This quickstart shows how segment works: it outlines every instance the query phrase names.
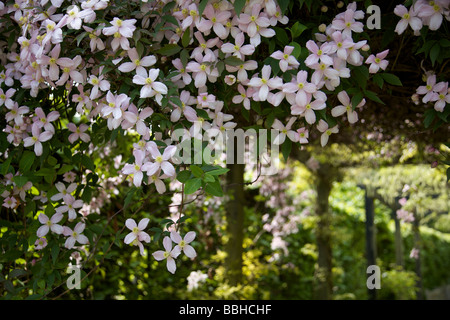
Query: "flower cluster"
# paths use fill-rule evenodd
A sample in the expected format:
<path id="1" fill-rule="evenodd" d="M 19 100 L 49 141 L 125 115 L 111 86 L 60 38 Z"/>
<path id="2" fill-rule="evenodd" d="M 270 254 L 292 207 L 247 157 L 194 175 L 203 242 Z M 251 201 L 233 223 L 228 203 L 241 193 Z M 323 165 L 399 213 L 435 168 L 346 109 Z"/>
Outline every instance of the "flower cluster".
<path id="1" fill-rule="evenodd" d="M 402 5 L 397 5 L 394 10 L 395 15 L 401 17 L 401 19 L 396 26 L 395 31 L 396 33 L 401 34 L 407 29 L 408 25 L 410 26 L 416 36 L 420 35 L 420 31 L 424 26 L 428 26 L 429 29 L 434 31 L 439 29 L 442 24 L 444 17 L 450 22 L 450 13 L 448 1 L 444 0 L 429 1 L 423 0 L 414 1 L 409 9 Z"/>
<path id="2" fill-rule="evenodd" d="M 151 255 L 158 261 L 166 259 L 168 271 L 173 274 L 176 270 L 176 266 L 175 259 L 183 252 L 187 257 L 192 259 L 197 256 L 195 249 L 189 244 L 195 239 L 196 233 L 192 231 L 188 232 L 183 239 L 177 231 L 171 231 L 169 236 L 164 236 L 163 243 L 164 250 L 158 250 Z M 124 242 L 131 245 L 138 246 L 140 250 L 141 255 L 144 256 L 144 247 L 142 242 L 149 243 L 151 240 L 150 235 L 144 231 L 149 223 L 149 219 L 147 218 L 142 219 L 137 225 L 135 220 L 130 218 L 126 220 L 126 226 L 131 232 L 125 237 Z M 173 247 L 173 243 L 176 243 L 175 247 Z"/>
<path id="3" fill-rule="evenodd" d="M 434 109 L 439 112 L 443 112 L 446 104 L 450 103 L 450 90 L 448 82 L 440 81 L 442 82 L 437 82 L 436 75 L 432 72 L 428 71 L 425 75 L 426 81 L 426 85 L 419 86 L 416 91 L 416 93 L 412 98 L 414 102 L 419 103 L 420 99 L 419 96 L 423 96 L 421 99 L 422 103 L 426 104 L 431 102 L 434 103 Z"/>

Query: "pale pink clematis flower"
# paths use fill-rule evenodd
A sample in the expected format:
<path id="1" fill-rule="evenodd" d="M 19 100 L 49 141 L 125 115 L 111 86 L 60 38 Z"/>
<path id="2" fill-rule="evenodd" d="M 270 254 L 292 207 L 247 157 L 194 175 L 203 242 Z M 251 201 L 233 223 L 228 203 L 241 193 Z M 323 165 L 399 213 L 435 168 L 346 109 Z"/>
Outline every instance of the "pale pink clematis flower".
<path id="1" fill-rule="evenodd" d="M 38 228 L 36 235 L 41 238 L 45 236 L 50 230 L 55 233 L 58 234 L 62 234 L 64 230 L 62 226 L 58 224 L 62 219 L 64 214 L 60 213 L 55 213 L 49 220 L 48 216 L 43 213 L 41 213 L 38 218 L 38 219 L 42 225 L 42 226 Z"/>
<path id="2" fill-rule="evenodd" d="M 4 105 L 3 104 L 9 109 L 13 108 L 14 102 L 11 98 L 15 93 L 16 91 L 16 89 L 11 88 L 6 91 L 6 93 L 5 94 L 1 88 L 0 89 L 0 106 Z"/>
<path id="3" fill-rule="evenodd" d="M 188 244 L 190 243 L 195 239 L 196 235 L 196 233 L 192 231 L 188 232 L 182 239 L 179 233 L 175 231 L 170 232 L 170 237 L 173 242 L 177 244 L 174 249 L 174 250 L 183 251 L 186 256 L 192 259 L 196 257 L 198 255 L 197 254 L 194 248 L 190 245 Z"/>
<path id="4" fill-rule="evenodd" d="M 247 91 L 245 89 L 240 83 L 237 88 L 240 94 L 235 96 L 232 98 L 232 102 L 235 104 L 241 104 L 241 102 L 246 110 L 250 110 L 251 104 L 249 97 L 251 97 L 253 94 L 253 88 L 248 88 Z"/>
<path id="5" fill-rule="evenodd" d="M 15 198 L 10 196 L 5 198 L 3 204 L 1 205 L 7 208 L 11 209 L 15 208 L 17 204 L 17 200 Z"/>
<path id="6" fill-rule="evenodd" d="M 270 78 L 271 72 L 271 68 L 269 65 L 265 65 L 262 69 L 262 77 L 260 78 L 256 76 L 249 80 L 248 86 L 254 87 L 255 91 L 254 95 L 257 95 L 260 101 L 266 101 L 268 94 L 271 89 L 279 89 L 283 84 L 281 78 Z"/>
<path id="7" fill-rule="evenodd" d="M 205 85 L 207 80 L 213 83 L 216 82 L 219 75 L 217 68 L 212 69 L 210 63 L 214 61 L 212 61 L 213 57 L 209 56 L 201 57 L 201 54 L 194 57 L 196 61 L 191 61 L 186 65 L 186 70 L 193 73 L 194 84 L 196 88 L 201 88 Z"/>
<path id="8" fill-rule="evenodd" d="M 430 101 L 436 101 L 438 98 L 438 94 L 437 92 L 441 91 L 444 87 L 445 86 L 443 82 L 437 83 L 436 82 L 436 75 L 434 74 L 429 74 L 427 77 L 427 81 L 425 86 L 420 86 L 416 89 L 416 93 L 425 96 L 421 99 L 423 103 L 427 103 Z"/>
<path id="9" fill-rule="evenodd" d="M 190 122 L 194 122 L 198 119 L 196 111 L 191 107 L 189 106 L 194 104 L 195 102 L 195 98 L 190 95 L 189 91 L 183 90 L 180 94 L 180 99 L 182 106 L 180 107 L 174 104 L 174 108 L 171 114 L 170 118 L 172 122 L 177 122 L 180 118 L 182 113 L 184 115 L 186 119 Z"/>
<path id="10" fill-rule="evenodd" d="M 131 38 L 136 28 L 134 24 L 138 21 L 136 19 L 122 20 L 116 17 L 115 16 L 111 22 L 112 27 L 107 27 L 102 30 L 103 34 L 108 36 L 112 34 L 114 38 L 111 43 L 111 48 L 115 51 L 120 47 L 124 50 L 129 50 L 130 48 L 129 42 L 128 38 Z"/>
<path id="11" fill-rule="evenodd" d="M 49 140 L 53 137 L 53 133 L 48 131 L 41 132 L 40 128 L 36 125 L 32 125 L 32 136 L 24 139 L 24 146 L 27 147 L 34 145 L 34 151 L 37 156 L 41 156 L 43 152 L 43 148 L 42 143 Z"/>
<path id="12" fill-rule="evenodd" d="M 352 32 L 359 33 L 363 32 L 363 27 L 364 27 L 363 23 L 355 21 L 355 17 L 357 19 L 359 18 L 357 12 L 351 9 L 347 9 L 343 15 L 339 15 L 339 18 L 334 19 L 332 22 L 332 27 L 336 30 L 342 31 L 342 33 L 346 36 L 351 37 Z"/>
<path id="13" fill-rule="evenodd" d="M 244 13 L 240 14 L 238 18 L 239 28 L 247 33 L 250 38 L 252 38 L 256 36 L 258 32 L 261 28 L 265 28 L 270 26 L 270 20 L 266 17 L 260 14 L 261 8 L 260 4 L 254 4 L 252 8 L 251 14 Z"/>
<path id="14" fill-rule="evenodd" d="M 127 219 L 125 224 L 128 229 L 132 231 L 125 237 L 124 242 L 126 244 L 132 244 L 138 246 L 140 249 L 140 253 L 143 257 L 144 253 L 144 248 L 141 242 L 143 241 L 149 243 L 151 240 L 150 236 L 145 232 L 143 231 L 147 226 L 149 222 L 149 218 L 143 218 L 137 225 L 134 219 Z"/>
<path id="15" fill-rule="evenodd" d="M 422 18 L 424 22 L 424 24 L 429 26 L 429 29 L 433 31 L 438 30 L 441 25 L 443 21 L 443 15 L 446 15 L 448 21 L 448 11 L 446 14 L 444 11 L 445 5 L 448 9 L 448 1 L 442 0 L 444 1 L 435 0 L 437 1 L 432 1 L 423 5 L 416 9 L 418 13 L 418 16 Z"/>
<path id="16" fill-rule="evenodd" d="M 409 257 L 412 259 L 418 259 L 419 257 L 419 253 L 420 253 L 419 249 L 415 248 L 413 248 L 410 253 Z"/>
<path id="17" fill-rule="evenodd" d="M 105 49 L 105 45 L 100 37 L 102 31 L 101 30 L 103 29 L 97 29 L 95 30 L 89 27 L 85 26 L 83 26 L 84 30 L 87 32 L 90 39 L 90 46 L 91 52 L 93 52 L 97 49 L 100 51 Z"/>
<path id="18" fill-rule="evenodd" d="M 80 124 L 79 128 L 76 125 L 72 123 L 67 123 L 67 128 L 73 133 L 69 135 L 68 139 L 71 144 L 73 144 L 76 140 L 80 139 L 84 142 L 86 142 L 86 143 L 90 141 L 90 136 L 86 133 L 85 133 L 89 128 L 89 126 L 85 124 Z"/>
<path id="19" fill-rule="evenodd" d="M 183 65 L 180 58 L 176 58 L 171 62 L 178 71 L 180 73 L 170 79 L 174 82 L 180 83 L 180 87 L 184 87 L 184 85 L 188 85 L 192 82 L 192 78 L 190 74 L 187 71 L 186 73 L 186 69 Z M 182 81 L 178 80 L 182 79 Z"/>
<path id="20" fill-rule="evenodd" d="M 159 250 L 155 252 L 152 254 L 154 258 L 158 261 L 160 261 L 166 259 L 167 261 L 167 267 L 168 271 L 174 274 L 176 270 L 176 265 L 175 260 L 179 255 L 181 252 L 179 247 L 176 247 L 172 249 L 172 240 L 167 235 L 163 240 L 163 244 L 165 251 Z"/>
<path id="21" fill-rule="evenodd" d="M 122 72 L 130 72 L 136 69 L 142 68 L 145 71 L 144 67 L 149 67 L 155 64 L 157 60 L 155 56 L 151 55 L 152 56 L 147 56 L 140 59 L 136 48 L 133 48 L 127 51 L 127 52 L 129 59 L 133 62 L 126 62 L 120 65 L 118 69 Z"/>
<path id="22" fill-rule="evenodd" d="M 209 30 L 213 29 L 215 33 L 219 38 L 224 39 L 227 37 L 227 31 L 225 25 L 231 16 L 231 12 L 227 10 L 215 10 L 212 4 L 208 4 L 204 9 L 203 14 L 207 19 L 201 19 L 197 26 L 198 30 L 205 34 L 209 33 Z"/>
<path id="23" fill-rule="evenodd" d="M 408 10 L 405 6 L 401 5 L 397 5 L 394 10 L 394 14 L 402 18 L 397 24 L 395 30 L 396 33 L 401 34 L 405 31 L 408 25 L 409 24 L 414 31 L 418 31 L 423 28 L 422 27 L 422 20 L 416 16 L 416 11 L 412 8 L 410 8 L 409 12 Z"/>
<path id="24" fill-rule="evenodd" d="M 291 141 L 296 142 L 299 140 L 298 133 L 290 128 L 292 127 L 292 126 L 296 119 L 295 117 L 291 117 L 286 125 L 287 126 L 283 125 L 281 121 L 277 119 L 275 119 L 273 124 L 272 127 L 273 128 L 280 131 L 280 133 L 274 138 L 273 143 L 276 145 L 280 145 L 285 141 L 286 137 L 287 136 Z"/>
<path id="25" fill-rule="evenodd" d="M 448 89 L 448 82 L 445 82 L 442 88 L 437 93 L 437 95 L 435 99 L 436 102 L 434 106 L 434 109 L 439 112 L 443 112 L 446 105 L 446 104 L 450 103 L 450 93 Z"/>
<path id="26" fill-rule="evenodd" d="M 14 102 L 13 107 L 8 109 L 10 109 L 10 110 L 5 116 L 5 120 L 8 122 L 14 120 L 15 124 L 19 126 L 20 126 L 24 123 L 22 115 L 25 114 L 29 112 L 29 108 L 25 106 L 24 106 L 19 107 L 17 103 L 18 102 Z"/>
<path id="27" fill-rule="evenodd" d="M 233 72 L 237 71 L 237 80 L 242 83 L 247 85 L 248 81 L 248 76 L 247 71 L 255 70 L 259 67 L 258 66 L 257 62 L 253 60 L 249 60 L 238 66 L 232 66 L 226 65 L 226 70 L 229 72 Z"/>
<path id="28" fill-rule="evenodd" d="M 309 133 L 308 129 L 304 128 L 299 128 L 297 131 L 299 139 L 299 143 L 304 144 L 308 143 Z"/>
<path id="29" fill-rule="evenodd" d="M 291 114 L 294 115 L 304 115 L 305 119 L 308 124 L 314 124 L 316 121 L 316 116 L 314 110 L 321 110 L 325 108 L 326 106 L 325 100 L 320 99 L 316 99 L 313 101 L 311 101 L 312 97 L 312 95 L 308 95 L 310 96 L 307 96 L 306 104 L 300 105 L 295 105 L 291 106 Z"/>
<path id="30" fill-rule="evenodd" d="M 114 95 L 111 91 L 108 91 L 106 98 L 108 104 L 103 107 L 101 111 L 104 117 L 108 116 L 109 114 L 113 114 L 114 119 L 119 119 L 122 117 L 123 113 L 122 106 L 128 104 L 130 100 L 130 98 L 125 94 Z"/>
<path id="31" fill-rule="evenodd" d="M 35 241 L 35 250 L 40 250 L 44 248 L 48 245 L 48 240 L 47 242 L 46 238 L 40 238 Z"/>
<path id="32" fill-rule="evenodd" d="M 102 30 L 103 34 L 108 36 L 110 35 L 114 35 L 117 33 L 126 38 L 131 38 L 136 28 L 134 24 L 138 21 L 136 19 L 122 20 L 116 17 L 114 17 L 110 27 L 107 27 Z"/>
<path id="33" fill-rule="evenodd" d="M 160 175 L 161 173 L 161 171 L 159 170 L 153 175 L 148 178 L 148 183 L 149 185 L 153 183 L 155 184 L 156 189 L 159 194 L 164 194 L 162 193 L 166 192 L 166 186 L 163 180 L 168 178 L 170 177 L 165 174 Z"/>
<path id="34" fill-rule="evenodd" d="M 132 164 L 127 163 L 122 170 L 122 173 L 128 175 L 133 174 L 133 183 L 136 187 L 140 187 L 142 182 L 143 176 L 143 172 L 141 171 L 146 171 L 144 168 L 143 164 L 145 157 L 145 151 L 144 151 L 136 149 L 132 152 L 135 158 L 135 162 L 136 163 Z"/>
<path id="35" fill-rule="evenodd" d="M 321 133 L 322 131 L 321 140 L 321 146 L 324 147 L 328 142 L 330 136 L 334 133 L 334 134 L 339 132 L 338 126 L 335 126 L 331 128 L 330 129 L 328 123 L 321 119 L 318 124 L 317 127 L 317 128 Z"/>
<path id="36" fill-rule="evenodd" d="M 327 54 L 331 54 L 334 53 L 333 46 L 329 43 L 323 43 L 320 47 L 319 49 L 318 45 L 312 40 L 309 40 L 306 44 L 307 49 L 312 53 L 306 58 L 305 63 L 307 66 L 311 66 L 314 64 L 318 63 L 320 61 L 326 64 L 331 65 L 333 64 L 333 59 Z"/>
<path id="37" fill-rule="evenodd" d="M 292 81 L 283 85 L 283 92 L 287 94 L 287 100 L 292 104 L 296 104 L 302 106 L 307 105 L 307 100 L 311 95 L 317 91 L 317 86 L 307 81 L 308 73 L 302 70 L 297 73 L 296 79 Z"/>
<path id="38" fill-rule="evenodd" d="M 84 205 L 83 204 L 82 200 L 76 200 L 72 195 L 68 194 L 63 197 L 64 205 L 57 208 L 56 207 L 56 212 L 61 214 L 65 212 L 68 212 L 68 217 L 69 221 L 73 221 L 76 217 L 77 215 L 75 209 L 80 208 Z"/>
<path id="39" fill-rule="evenodd" d="M 156 95 L 157 93 L 162 94 L 167 94 L 168 90 L 167 86 L 161 82 L 155 81 L 159 75 L 160 69 L 150 69 L 147 75 L 146 69 L 140 68 L 136 70 L 136 74 L 133 78 L 133 83 L 140 85 L 143 85 L 140 92 L 140 98 L 152 97 Z"/>
<path id="40" fill-rule="evenodd" d="M 99 76 L 94 75 L 90 75 L 89 80 L 88 78 L 88 83 L 92 85 L 93 87 L 91 88 L 90 99 L 96 99 L 99 95 L 99 90 L 104 91 L 104 92 L 109 90 L 110 88 L 110 83 L 105 78 L 104 80 L 104 75 L 101 74 L 104 67 L 100 67 L 102 68 L 99 68 Z"/>
<path id="41" fill-rule="evenodd" d="M 63 199 L 63 197 L 69 194 L 69 195 L 76 190 L 77 186 L 77 184 L 75 183 L 71 183 L 66 189 L 66 186 L 61 182 L 57 182 L 55 185 L 56 189 L 60 192 L 51 197 L 51 200 L 54 201 L 58 201 L 62 199 Z"/>
<path id="42" fill-rule="evenodd" d="M 293 69 L 298 68 L 299 64 L 299 63 L 296 58 L 292 55 L 294 48 L 293 46 L 285 46 L 283 52 L 279 50 L 271 54 L 270 57 L 274 58 L 275 59 L 280 60 L 279 64 L 280 68 L 283 72 Z"/>
<path id="43" fill-rule="evenodd" d="M 59 58 L 56 62 L 62 69 L 63 73 L 59 79 L 55 84 L 59 86 L 65 84 L 69 79 L 69 78 L 73 80 L 73 81 L 81 84 L 84 83 L 84 78 L 82 74 L 78 71 L 75 69 L 81 64 L 82 60 L 82 59 L 80 55 L 78 55 L 72 59 L 68 58 Z"/>
<path id="44" fill-rule="evenodd" d="M 255 51 L 255 47 L 254 46 L 250 44 L 244 45 L 245 38 L 244 33 L 241 32 L 236 36 L 235 41 L 236 41 L 234 46 L 232 43 L 226 43 L 221 46 L 221 51 L 225 53 L 229 53 L 238 58 L 242 60 L 244 59 L 246 55 L 251 55 Z"/>
<path id="45" fill-rule="evenodd" d="M 357 112 L 353 110 L 352 103 L 346 91 L 342 91 L 337 94 L 338 99 L 342 104 L 335 107 L 331 110 L 331 115 L 332 113 L 333 117 L 337 117 L 343 115 L 346 111 L 347 113 L 348 122 L 352 124 L 355 123 L 358 121 L 358 114 Z M 365 103 L 365 99 L 363 99 L 356 107 L 355 109 L 358 108 L 362 107 Z"/>
<path id="46" fill-rule="evenodd" d="M 78 243 L 83 244 L 88 244 L 89 242 L 88 238 L 85 235 L 81 234 L 84 230 L 85 228 L 85 224 L 81 222 L 78 222 L 73 231 L 72 230 L 71 228 L 65 226 L 64 229 L 63 234 L 64 236 L 68 236 L 65 243 L 65 247 L 68 249 L 72 249 L 77 241 Z"/>
<path id="47" fill-rule="evenodd" d="M 369 68 L 369 72 L 371 73 L 375 73 L 379 71 L 379 69 L 385 70 L 388 65 L 388 60 L 383 60 L 387 55 L 389 53 L 389 49 L 379 53 L 375 56 L 373 54 L 368 57 L 365 62 L 366 64 L 370 64 Z"/>
<path id="48" fill-rule="evenodd" d="M 39 107 L 35 109 L 35 111 L 36 117 L 32 120 L 34 120 L 34 125 L 38 126 L 40 128 L 44 128 L 44 130 L 51 132 L 54 134 L 55 132 L 54 126 L 50 123 L 58 119 L 60 115 L 58 111 L 52 111 L 47 115 L 46 115 L 41 107 Z"/>
<path id="49" fill-rule="evenodd" d="M 135 125 L 136 126 L 136 130 L 140 135 L 145 136 L 149 135 L 149 130 L 147 126 L 144 121 L 146 118 L 150 117 L 153 113 L 153 109 L 149 107 L 145 108 L 139 112 L 135 105 L 131 104 L 128 108 L 128 111 L 124 112 L 124 116 L 125 120 L 122 124 L 122 129 L 127 129 Z"/>
<path id="50" fill-rule="evenodd" d="M 172 158 L 176 151 L 176 146 L 167 146 L 164 151 L 162 156 L 155 142 L 151 141 L 147 145 L 147 149 L 150 153 L 155 162 L 153 163 L 150 162 L 146 163 L 142 166 L 142 170 L 147 172 L 148 177 L 154 175 L 161 168 L 165 174 L 170 177 L 175 176 L 175 170 L 173 166 L 169 161 Z"/>

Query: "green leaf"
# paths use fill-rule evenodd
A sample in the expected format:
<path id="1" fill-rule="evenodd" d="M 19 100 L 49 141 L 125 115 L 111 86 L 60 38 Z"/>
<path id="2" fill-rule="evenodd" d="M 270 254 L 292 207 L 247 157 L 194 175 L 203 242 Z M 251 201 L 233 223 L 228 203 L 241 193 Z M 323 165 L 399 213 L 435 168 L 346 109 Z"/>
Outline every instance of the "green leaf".
<path id="1" fill-rule="evenodd" d="M 218 168 L 220 169 L 216 169 L 206 172 L 210 175 L 216 176 L 221 175 L 226 173 L 231 169 L 225 168 Z"/>
<path id="2" fill-rule="evenodd" d="M 234 4 L 234 8 L 235 12 L 239 18 L 239 16 L 246 3 L 246 0 L 235 0 Z"/>
<path id="3" fill-rule="evenodd" d="M 133 187 L 127 194 L 127 195 L 124 201 L 124 207 L 126 207 L 130 204 L 132 199 L 133 199 L 134 193 L 136 192 L 137 188 Z"/>
<path id="4" fill-rule="evenodd" d="M 289 4 L 289 0 L 277 0 L 278 4 L 280 7 L 281 13 L 283 14 L 285 13 L 287 8 Z"/>
<path id="5" fill-rule="evenodd" d="M 80 34 L 75 38 L 77 42 L 77 47 L 79 47 L 80 43 L 83 39 L 88 33 L 89 32 L 83 32 Z"/>
<path id="6" fill-rule="evenodd" d="M 387 73 L 380 74 L 386 82 L 392 85 L 398 86 L 402 86 L 402 83 L 400 79 L 396 75 L 388 73 Z"/>
<path id="7" fill-rule="evenodd" d="M 440 47 L 438 43 L 437 43 L 431 48 L 430 53 L 430 60 L 431 60 L 433 67 L 440 53 Z"/>
<path id="8" fill-rule="evenodd" d="M 28 178 L 25 176 L 14 176 L 13 178 L 14 182 L 18 188 L 20 188 L 24 186 L 28 181 Z"/>
<path id="9" fill-rule="evenodd" d="M 191 40 L 190 29 L 191 28 L 187 28 L 184 33 L 182 37 L 182 46 L 184 47 L 188 47 Z"/>
<path id="10" fill-rule="evenodd" d="M 363 93 L 361 92 L 356 93 L 354 96 L 353 96 L 351 100 L 353 109 L 355 109 L 357 105 L 361 102 L 363 98 Z"/>
<path id="11" fill-rule="evenodd" d="M 73 169 L 73 166 L 72 165 L 64 164 L 58 171 L 57 173 L 58 175 L 63 174 L 67 172 L 68 172 Z"/>
<path id="12" fill-rule="evenodd" d="M 424 124 L 425 128 L 429 128 L 434 119 L 436 115 L 436 113 L 434 109 L 429 109 L 424 112 Z"/>
<path id="13" fill-rule="evenodd" d="M 291 152 L 292 148 L 292 141 L 288 138 L 287 137 L 282 145 L 281 149 L 284 159 L 287 161 Z"/>
<path id="14" fill-rule="evenodd" d="M 284 28 L 276 27 L 272 28 L 275 30 L 276 34 L 276 39 L 280 41 L 283 45 L 286 45 L 289 41 L 288 35 L 287 34 Z"/>
<path id="15" fill-rule="evenodd" d="M 380 74 L 375 74 L 372 80 L 374 80 L 372 81 L 380 87 L 381 90 L 383 88 L 384 82 L 383 76 Z"/>
<path id="16" fill-rule="evenodd" d="M 198 8 L 199 12 L 199 16 L 202 16 L 202 14 L 209 0 L 204 0 L 200 1 Z"/>
<path id="17" fill-rule="evenodd" d="M 182 183 L 185 183 L 191 176 L 191 171 L 187 170 L 182 170 L 184 171 L 180 171 L 177 176 L 177 180 Z"/>
<path id="18" fill-rule="evenodd" d="M 192 194 L 198 190 L 201 186 L 202 182 L 201 178 L 196 178 L 186 181 L 185 185 L 184 192 L 186 195 Z"/>
<path id="19" fill-rule="evenodd" d="M 190 165 L 190 169 L 193 175 L 198 178 L 202 177 L 203 173 L 204 173 L 202 169 L 196 165 Z"/>
<path id="20" fill-rule="evenodd" d="M 81 163 L 88 169 L 94 172 L 95 170 L 95 166 L 93 162 L 90 157 L 86 156 L 88 155 L 83 154 L 81 158 Z"/>
<path id="21" fill-rule="evenodd" d="M 216 182 L 206 184 L 205 188 L 205 192 L 214 196 L 221 197 L 224 195 L 223 192 L 222 188 L 219 181 L 214 181 Z"/>
<path id="22" fill-rule="evenodd" d="M 53 264 L 57 264 L 56 263 L 60 250 L 60 248 L 58 244 L 54 244 L 56 245 L 53 245 L 51 249 L 51 253 Z"/>
<path id="23" fill-rule="evenodd" d="M 170 56 L 176 54 L 182 50 L 182 49 L 179 45 L 175 44 L 168 44 L 156 51 L 156 53 L 166 56 Z"/>
<path id="24" fill-rule="evenodd" d="M 8 173 L 11 161 L 14 154 L 13 152 L 12 154 L 10 154 L 8 158 L 2 163 L 1 168 L 0 174 L 5 175 Z"/>
<path id="25" fill-rule="evenodd" d="M 33 164 L 36 157 L 34 152 L 29 151 L 25 151 L 23 154 L 19 163 L 19 167 L 20 171 L 24 173 L 30 170 L 30 169 Z"/>
<path id="26" fill-rule="evenodd" d="M 215 178 L 211 175 L 207 173 L 204 175 L 204 179 L 203 180 L 207 183 L 216 181 L 215 180 Z"/>
<path id="27" fill-rule="evenodd" d="M 293 39 L 294 39 L 300 36 L 308 27 L 304 25 L 297 21 L 290 29 L 291 34 L 292 38 Z"/>
<path id="28" fill-rule="evenodd" d="M 293 46 L 294 48 L 294 49 L 292 53 L 292 57 L 293 56 L 297 59 L 298 59 L 300 55 L 302 50 L 301 51 L 301 47 L 298 43 L 294 42 L 292 42 L 288 44 L 290 45 L 288 46 Z"/>
<path id="29" fill-rule="evenodd" d="M 373 92 L 368 90 L 367 89 L 364 93 L 366 97 L 373 101 L 383 104 L 386 104 Z"/>
<path id="30" fill-rule="evenodd" d="M 224 63 L 230 66 L 240 66 L 240 65 L 244 64 L 244 61 L 234 56 L 231 56 L 224 59 Z"/>

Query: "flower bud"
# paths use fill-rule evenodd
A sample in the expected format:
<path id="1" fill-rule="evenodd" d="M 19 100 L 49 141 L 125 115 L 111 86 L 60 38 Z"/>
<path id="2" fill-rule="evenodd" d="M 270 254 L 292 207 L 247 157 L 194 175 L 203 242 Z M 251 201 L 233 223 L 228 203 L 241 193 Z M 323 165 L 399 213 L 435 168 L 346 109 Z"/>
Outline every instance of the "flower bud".
<path id="1" fill-rule="evenodd" d="M 344 2 L 343 1 L 339 1 L 337 4 L 337 8 L 342 8 L 344 6 Z"/>
<path id="2" fill-rule="evenodd" d="M 321 11 L 324 13 L 326 13 L 328 11 L 328 7 L 324 5 L 324 6 L 321 7 Z"/>
<path id="3" fill-rule="evenodd" d="M 361 49 L 362 51 L 366 52 L 370 50 L 370 46 L 367 44 L 366 44 L 362 46 Z"/>
<path id="4" fill-rule="evenodd" d="M 320 26 L 319 24 L 318 30 L 321 32 L 325 32 L 326 30 L 326 25 L 325 24 L 321 24 Z"/>

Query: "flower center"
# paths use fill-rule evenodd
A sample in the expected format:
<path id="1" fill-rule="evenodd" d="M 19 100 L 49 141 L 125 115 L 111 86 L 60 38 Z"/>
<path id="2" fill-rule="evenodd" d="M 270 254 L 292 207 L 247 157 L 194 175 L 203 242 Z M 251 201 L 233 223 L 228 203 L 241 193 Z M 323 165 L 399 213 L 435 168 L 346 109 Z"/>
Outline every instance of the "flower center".
<path id="1" fill-rule="evenodd" d="M 152 84 L 153 80 L 150 78 L 146 78 L 145 83 L 146 81 L 147 86 L 148 85 Z"/>
<path id="2" fill-rule="evenodd" d="M 138 231 L 140 231 L 138 227 L 134 227 L 132 231 L 132 232 L 136 234 L 140 232 Z"/>
<path id="3" fill-rule="evenodd" d="M 304 87 L 304 83 L 298 83 L 298 87 L 299 89 L 303 89 Z"/>
<path id="4" fill-rule="evenodd" d="M 170 253 L 168 252 L 164 252 L 164 258 L 168 258 L 170 255 Z"/>
<path id="5" fill-rule="evenodd" d="M 161 163 L 163 160 L 162 156 L 157 156 L 155 160 L 156 162 Z"/>
<path id="6" fill-rule="evenodd" d="M 379 58 L 375 58 L 375 61 L 377 64 L 381 62 L 381 59 Z"/>
<path id="7" fill-rule="evenodd" d="M 410 17 L 409 13 L 405 13 L 403 16 L 403 19 L 408 20 Z"/>
<path id="8" fill-rule="evenodd" d="M 332 133 L 331 130 L 326 130 L 326 133 L 329 137 Z"/>

